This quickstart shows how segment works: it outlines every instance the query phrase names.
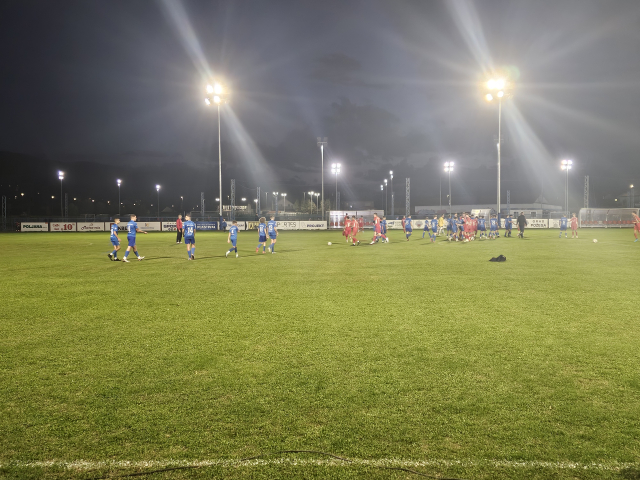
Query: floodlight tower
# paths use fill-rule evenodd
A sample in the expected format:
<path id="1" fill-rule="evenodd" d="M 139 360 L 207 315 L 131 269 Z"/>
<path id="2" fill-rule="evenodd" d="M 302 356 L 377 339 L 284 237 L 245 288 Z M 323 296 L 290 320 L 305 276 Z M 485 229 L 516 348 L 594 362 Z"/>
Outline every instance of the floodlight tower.
<path id="1" fill-rule="evenodd" d="M 321 191 L 323 207 L 322 220 L 324 220 L 324 163 L 324 149 L 328 143 L 328 138 L 326 137 L 322 138 L 317 136 L 317 145 L 320 146 L 321 152 L 321 168 L 322 172 L 321 185 Z"/>
<path id="2" fill-rule="evenodd" d="M 278 210 L 278 192 L 272 192 L 273 195 L 275 199 L 275 215 L 277 218 Z"/>
<path id="3" fill-rule="evenodd" d="M 222 186 L 221 163 L 221 147 L 220 106 L 222 103 L 226 103 L 226 100 L 228 93 L 221 83 L 214 82 L 214 85 L 208 84 L 206 88 L 205 105 L 210 106 L 214 103 L 217 107 L 218 124 L 219 168 L 219 197 L 222 198 Z M 220 200 L 219 209 L 219 214 L 222 218 L 222 203 Z"/>
<path id="4" fill-rule="evenodd" d="M 388 213 L 388 181 L 385 177 L 384 181 L 385 191 L 385 215 L 389 214 Z"/>
<path id="5" fill-rule="evenodd" d="M 635 208 L 635 200 L 634 190 L 634 185 L 632 184 L 630 185 L 631 199 L 631 208 Z"/>
<path id="6" fill-rule="evenodd" d="M 61 217 L 64 217 L 63 197 L 63 193 L 62 182 L 64 178 L 64 172 L 62 171 L 58 171 L 58 177 L 60 181 L 61 189 L 61 193 L 60 197 L 61 201 Z"/>
<path id="7" fill-rule="evenodd" d="M 286 199 L 287 193 L 281 193 L 281 195 L 283 198 L 283 214 L 286 213 Z"/>
<path id="8" fill-rule="evenodd" d="M 121 188 L 121 183 L 122 183 L 121 179 L 117 179 L 117 184 L 119 193 L 118 194 L 118 213 L 119 217 L 120 215 L 121 209 L 120 211 L 121 203 L 121 194 L 120 196 Z"/>
<path id="9" fill-rule="evenodd" d="M 159 206 L 159 197 L 160 185 L 156 185 L 157 195 L 157 199 L 158 203 L 157 207 L 158 213 L 158 219 L 160 218 L 159 211 L 160 213 Z"/>
<path id="10" fill-rule="evenodd" d="M 500 194 L 501 188 L 501 119 L 502 99 L 511 96 L 510 92 L 512 85 L 506 78 L 492 78 L 487 81 L 484 88 L 488 91 L 483 98 L 490 102 L 494 99 L 494 93 L 498 101 L 498 131 L 497 154 L 497 209 L 498 221 L 500 221 L 501 205 L 501 198 Z"/>
<path id="11" fill-rule="evenodd" d="M 319 198 L 321 194 L 322 193 L 314 193 L 314 195 L 316 198 L 316 210 L 318 213 L 319 209 Z"/>
<path id="12" fill-rule="evenodd" d="M 453 161 L 449 161 L 444 163 L 444 170 L 447 174 L 448 172 L 449 184 L 449 214 L 451 218 L 452 213 L 452 209 L 451 188 L 451 172 L 453 171 L 454 167 L 454 163 Z"/>
<path id="13" fill-rule="evenodd" d="M 313 191 L 308 192 L 308 193 L 310 196 L 310 200 L 311 214 L 313 213 L 312 209 L 313 203 L 313 196 L 315 192 Z"/>
<path id="14" fill-rule="evenodd" d="M 569 215 L 568 202 L 568 175 L 569 171 L 572 167 L 572 160 L 562 160 L 561 163 L 561 169 L 566 171 L 565 192 L 565 209 L 567 216 Z"/>
<path id="15" fill-rule="evenodd" d="M 395 214 L 394 207 L 394 200 L 393 181 L 393 171 L 389 171 L 390 175 L 391 191 L 391 214 L 392 216 Z"/>
<path id="16" fill-rule="evenodd" d="M 338 200 L 337 181 L 337 177 L 340 172 L 341 167 L 341 163 L 333 163 L 331 166 L 331 173 L 335 175 L 335 179 L 336 197 L 335 195 L 336 200 L 336 204 L 335 209 L 339 211 L 339 205 L 337 204 Z"/>

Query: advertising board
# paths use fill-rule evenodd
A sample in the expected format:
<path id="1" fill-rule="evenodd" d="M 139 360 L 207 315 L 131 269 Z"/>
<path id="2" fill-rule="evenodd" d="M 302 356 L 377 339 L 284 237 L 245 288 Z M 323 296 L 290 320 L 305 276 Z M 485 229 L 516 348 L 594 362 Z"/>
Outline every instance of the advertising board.
<path id="1" fill-rule="evenodd" d="M 196 224 L 196 231 L 217 231 L 218 229 L 218 222 L 195 222 Z"/>
<path id="2" fill-rule="evenodd" d="M 78 222 L 76 225 L 76 231 L 82 232 L 97 231 L 105 231 L 105 222 Z"/>
<path id="3" fill-rule="evenodd" d="M 56 232 L 67 232 L 76 231 L 76 223 L 74 222 L 59 223 L 57 222 L 51 222 L 49 225 L 49 231 Z"/>
<path id="4" fill-rule="evenodd" d="M 47 222 L 21 222 L 20 226 L 21 228 L 21 232 L 45 232 L 49 231 L 49 227 Z"/>
<path id="5" fill-rule="evenodd" d="M 299 221 L 298 224 L 298 229 L 303 230 L 326 230 L 327 228 L 327 221 Z"/>
<path id="6" fill-rule="evenodd" d="M 177 230 L 176 223 L 175 221 L 171 222 L 161 222 L 161 227 L 162 231 L 175 231 Z"/>

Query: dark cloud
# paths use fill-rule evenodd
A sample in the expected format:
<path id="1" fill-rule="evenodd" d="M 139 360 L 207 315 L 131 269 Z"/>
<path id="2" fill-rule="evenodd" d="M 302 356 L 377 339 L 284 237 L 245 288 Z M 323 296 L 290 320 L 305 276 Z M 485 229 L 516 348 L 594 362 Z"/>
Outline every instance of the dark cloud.
<path id="1" fill-rule="evenodd" d="M 314 68 L 309 78 L 338 85 L 356 87 L 379 88 L 385 87 L 385 85 L 367 80 L 366 75 L 363 70 L 362 64 L 354 58 L 342 53 L 334 53 L 320 56 L 315 62 Z"/>

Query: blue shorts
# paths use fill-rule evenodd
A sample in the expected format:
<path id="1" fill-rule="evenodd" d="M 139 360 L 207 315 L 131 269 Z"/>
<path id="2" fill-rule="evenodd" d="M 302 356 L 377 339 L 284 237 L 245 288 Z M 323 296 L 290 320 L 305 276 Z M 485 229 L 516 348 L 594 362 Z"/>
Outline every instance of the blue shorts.
<path id="1" fill-rule="evenodd" d="M 231 243 L 233 247 L 236 247 L 237 242 L 237 238 L 230 238 Z"/>
<path id="2" fill-rule="evenodd" d="M 567 230 L 567 226 L 564 226 L 564 228 L 561 224 L 560 229 L 561 231 L 565 231 Z"/>
<path id="3" fill-rule="evenodd" d="M 483 232 L 486 231 L 486 227 L 478 227 L 478 230 Z"/>
<path id="4" fill-rule="evenodd" d="M 195 245 L 195 238 L 193 237 L 184 237 L 184 243 L 187 244 L 191 244 Z"/>
<path id="5" fill-rule="evenodd" d="M 276 240 L 277 236 L 275 234 L 271 235 L 270 233 L 269 238 L 272 240 Z"/>
<path id="6" fill-rule="evenodd" d="M 491 231 L 492 232 L 496 232 L 497 230 L 497 228 L 493 228 L 492 226 Z"/>
<path id="7" fill-rule="evenodd" d="M 437 234 L 437 229 L 438 231 L 437 227 L 432 229 L 432 233 Z"/>
<path id="8" fill-rule="evenodd" d="M 406 227 L 405 232 L 408 234 L 412 233 L 412 228 L 407 228 Z"/>
<path id="9" fill-rule="evenodd" d="M 266 236 L 259 236 L 259 243 L 265 243 L 267 239 L 266 240 Z"/>
<path id="10" fill-rule="evenodd" d="M 115 238 L 111 238 L 111 242 L 113 246 L 119 246 L 120 244 L 119 240 Z"/>
<path id="11" fill-rule="evenodd" d="M 128 246 L 131 247 L 135 247 L 136 243 L 136 237 L 134 236 L 128 236 L 127 238 L 128 242 Z"/>

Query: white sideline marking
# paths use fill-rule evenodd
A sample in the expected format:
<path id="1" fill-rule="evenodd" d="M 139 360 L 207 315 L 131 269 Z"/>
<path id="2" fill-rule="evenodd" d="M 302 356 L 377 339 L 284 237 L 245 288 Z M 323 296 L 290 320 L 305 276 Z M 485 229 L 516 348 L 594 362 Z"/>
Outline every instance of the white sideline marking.
<path id="1" fill-rule="evenodd" d="M 631 463 L 613 462 L 601 463 L 597 462 L 587 463 L 563 461 L 558 462 L 548 461 L 517 461 L 478 459 L 450 460 L 437 459 L 429 460 L 416 460 L 382 459 L 377 460 L 351 459 L 344 461 L 336 459 L 308 459 L 280 458 L 278 459 L 258 459 L 245 461 L 216 459 L 206 460 L 175 460 L 171 459 L 163 460 L 135 461 L 94 461 L 76 460 L 72 461 L 56 460 L 28 462 L 12 462 L 0 463 L 0 467 L 27 468 L 49 468 L 54 467 L 75 470 L 116 469 L 132 468 L 139 469 L 160 469 L 174 467 L 247 467 L 277 465 L 308 466 L 343 466 L 356 465 L 376 467 L 402 467 L 407 468 L 440 466 L 441 467 L 495 467 L 523 469 L 531 469 L 542 468 L 560 470 L 580 470 L 613 471 L 640 466 L 638 463 Z"/>

